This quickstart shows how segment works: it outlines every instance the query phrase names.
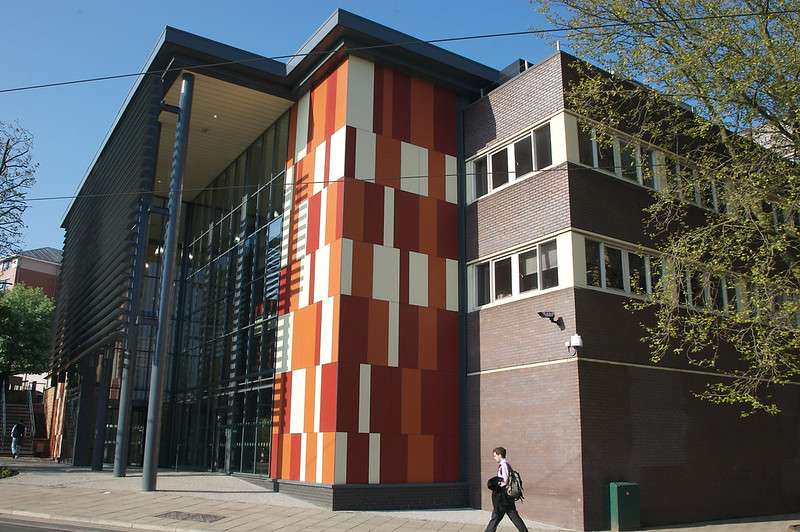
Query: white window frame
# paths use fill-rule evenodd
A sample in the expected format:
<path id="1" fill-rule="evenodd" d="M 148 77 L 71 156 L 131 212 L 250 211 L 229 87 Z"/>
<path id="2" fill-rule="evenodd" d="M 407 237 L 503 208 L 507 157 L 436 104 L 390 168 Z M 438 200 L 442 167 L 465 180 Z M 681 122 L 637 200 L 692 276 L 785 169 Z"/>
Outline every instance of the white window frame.
<path id="1" fill-rule="evenodd" d="M 607 244 L 603 241 L 595 238 L 587 238 L 586 241 L 590 240 L 599 243 L 598 247 L 600 270 L 600 287 L 587 284 L 585 285 L 591 288 L 596 289 L 600 288 L 618 294 L 624 293 L 636 297 L 642 297 L 644 294 L 633 293 L 630 282 L 630 273 L 629 254 L 634 254 L 643 258 L 645 270 L 645 276 L 646 294 L 651 295 L 653 289 L 651 275 L 651 266 L 650 262 L 651 256 L 647 254 L 627 249 L 625 247 L 612 244 L 608 246 L 621 252 L 623 284 L 623 289 L 608 286 L 605 258 Z"/>

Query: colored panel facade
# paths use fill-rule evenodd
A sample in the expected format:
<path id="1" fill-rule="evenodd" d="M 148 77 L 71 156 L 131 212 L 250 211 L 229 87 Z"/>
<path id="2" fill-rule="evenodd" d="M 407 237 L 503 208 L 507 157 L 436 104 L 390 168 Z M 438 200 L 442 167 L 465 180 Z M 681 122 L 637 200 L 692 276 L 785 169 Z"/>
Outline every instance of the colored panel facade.
<path id="1" fill-rule="evenodd" d="M 271 476 L 278 479 L 328 484 L 430 483 L 459 481 L 459 419 L 456 177 L 455 173 L 456 95 L 427 81 L 351 55 L 298 100 L 291 113 L 287 183 L 294 182 L 283 218 L 291 224 L 284 234 L 281 285 L 283 340 L 279 340 L 279 366 L 275 381 Z"/>

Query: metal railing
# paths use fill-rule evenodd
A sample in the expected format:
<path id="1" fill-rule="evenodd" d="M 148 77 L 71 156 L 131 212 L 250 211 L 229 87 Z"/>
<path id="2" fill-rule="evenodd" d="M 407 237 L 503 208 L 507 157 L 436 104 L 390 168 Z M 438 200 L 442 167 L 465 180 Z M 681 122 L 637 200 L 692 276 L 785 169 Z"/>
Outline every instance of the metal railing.
<path id="1" fill-rule="evenodd" d="M 0 429 L 3 432 L 0 436 L 0 442 L 5 443 L 6 433 L 6 409 L 5 376 L 0 381 L 0 400 L 2 403 L 2 426 Z"/>
<path id="2" fill-rule="evenodd" d="M 31 438 L 35 438 L 36 434 L 35 418 L 34 414 L 33 403 L 33 391 L 35 388 L 35 383 L 33 383 L 33 386 L 28 388 L 26 392 L 27 398 L 28 408 L 30 420 L 30 430 Z"/>

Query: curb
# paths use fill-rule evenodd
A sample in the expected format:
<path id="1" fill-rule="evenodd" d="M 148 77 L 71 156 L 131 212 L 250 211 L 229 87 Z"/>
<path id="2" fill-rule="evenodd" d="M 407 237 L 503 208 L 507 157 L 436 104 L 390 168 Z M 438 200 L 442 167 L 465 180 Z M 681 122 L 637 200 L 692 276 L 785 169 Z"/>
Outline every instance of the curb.
<path id="1" fill-rule="evenodd" d="M 12 510 L 0 508 L 0 515 L 9 515 L 19 517 L 26 517 L 36 519 L 57 521 L 84 524 L 90 524 L 102 526 L 111 526 L 119 528 L 128 528 L 136 530 L 144 530 L 170 532 L 208 532 L 209 529 L 202 529 L 182 528 L 141 523 L 118 521 L 110 519 L 94 518 L 81 518 L 73 516 L 59 515 L 44 513 L 19 510 Z"/>

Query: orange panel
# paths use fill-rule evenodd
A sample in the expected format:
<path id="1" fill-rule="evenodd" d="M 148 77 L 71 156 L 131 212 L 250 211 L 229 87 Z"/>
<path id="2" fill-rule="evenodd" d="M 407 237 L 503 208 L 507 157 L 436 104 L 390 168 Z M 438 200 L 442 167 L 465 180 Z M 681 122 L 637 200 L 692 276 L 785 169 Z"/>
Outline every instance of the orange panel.
<path id="1" fill-rule="evenodd" d="M 342 237 L 351 239 L 355 241 L 363 241 L 364 237 L 364 183 L 359 181 L 352 180 L 348 180 L 344 186 L 343 197 L 344 195 Z"/>
<path id="2" fill-rule="evenodd" d="M 433 435 L 408 435 L 408 477 L 407 479 L 409 483 L 426 483 L 433 482 L 434 478 L 434 439 Z"/>
<path id="3" fill-rule="evenodd" d="M 338 217 L 342 215 L 340 214 L 341 204 L 340 200 L 344 186 L 342 182 L 336 182 L 329 185 L 327 189 L 326 220 L 320 222 L 325 224 L 325 243 L 330 243 L 342 237 L 338 233 Z"/>
<path id="4" fill-rule="evenodd" d="M 337 69 L 336 80 L 337 85 L 336 90 L 335 131 L 346 125 L 347 97 L 348 67 L 348 61 L 344 61 Z"/>
<path id="5" fill-rule="evenodd" d="M 306 479 L 300 479 L 310 482 L 316 482 L 316 468 L 317 446 L 317 434 L 313 432 L 308 432 L 306 439 L 305 478 Z"/>
<path id="6" fill-rule="evenodd" d="M 437 308 L 444 309 L 446 305 L 446 266 L 445 259 L 431 254 L 428 258 L 428 306 L 432 308 Z"/>
<path id="7" fill-rule="evenodd" d="M 282 441 L 281 468 L 281 478 L 286 479 L 291 479 L 291 449 L 292 445 L 291 440 L 291 434 L 286 433 L 281 435 Z"/>
<path id="8" fill-rule="evenodd" d="M 419 368 L 433 370 L 437 369 L 437 338 L 438 334 L 437 321 L 437 309 L 428 307 L 420 307 L 418 311 L 418 362 Z"/>
<path id="9" fill-rule="evenodd" d="M 367 356 L 369 364 L 386 366 L 388 362 L 388 336 L 389 306 L 389 302 L 370 299 L 369 303 L 368 342 L 368 349 Z"/>
<path id="10" fill-rule="evenodd" d="M 338 240 L 331 242 L 330 247 L 329 287 L 328 288 L 328 294 L 332 295 L 341 293 L 341 275 L 342 245 L 342 240 Z"/>
<path id="11" fill-rule="evenodd" d="M 297 369 L 313 367 L 318 347 L 317 315 L 318 309 L 318 304 L 312 304 L 294 312 L 292 342 L 292 370 Z"/>
<path id="12" fill-rule="evenodd" d="M 437 199 L 420 196 L 419 199 L 419 248 L 421 252 L 430 255 L 436 255 L 438 250 L 437 245 L 437 238 L 438 232 L 437 223 Z"/>
<path id="13" fill-rule="evenodd" d="M 445 158 L 444 154 L 433 150 L 428 150 L 428 197 L 435 198 L 441 200 L 445 200 L 446 191 L 445 174 Z"/>
<path id="14" fill-rule="evenodd" d="M 353 241 L 353 247 L 352 270 L 352 295 L 368 298 L 372 298 L 373 274 L 373 244 L 365 242 Z"/>
<path id="15" fill-rule="evenodd" d="M 411 118 L 410 122 L 411 126 L 411 142 L 415 145 L 431 149 L 433 145 L 434 92 L 433 85 L 429 82 L 415 77 L 411 77 Z"/>
<path id="16" fill-rule="evenodd" d="M 310 433 L 314 431 L 314 415 L 315 393 L 315 386 L 316 374 L 315 367 L 312 366 L 307 369 L 305 383 L 306 388 L 305 391 L 304 425 L 303 432 Z"/>
<path id="17" fill-rule="evenodd" d="M 403 368 L 401 376 L 401 432 L 405 434 L 419 434 L 421 430 L 421 374 L 420 370 Z"/>
<path id="18" fill-rule="evenodd" d="M 335 450 L 335 433 L 323 433 L 323 460 L 322 483 L 331 484 L 334 482 Z"/>
<path id="19" fill-rule="evenodd" d="M 400 188 L 401 153 L 401 142 L 386 135 L 376 135 L 376 183 L 396 188 Z"/>

